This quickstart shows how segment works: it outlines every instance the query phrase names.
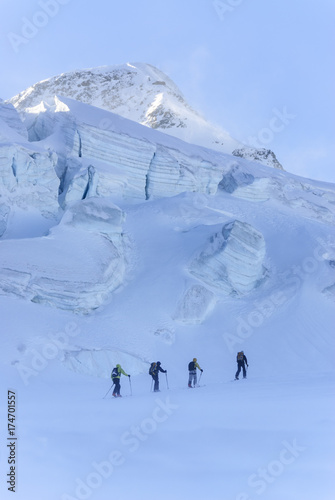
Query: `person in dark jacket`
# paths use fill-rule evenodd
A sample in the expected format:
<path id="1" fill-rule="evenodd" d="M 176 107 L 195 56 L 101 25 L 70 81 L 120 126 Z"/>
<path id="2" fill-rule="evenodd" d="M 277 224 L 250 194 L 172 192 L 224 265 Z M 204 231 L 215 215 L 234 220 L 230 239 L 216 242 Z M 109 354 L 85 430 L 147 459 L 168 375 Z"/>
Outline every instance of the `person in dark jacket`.
<path id="1" fill-rule="evenodd" d="M 238 369 L 235 375 L 235 379 L 237 380 L 239 379 L 239 375 L 241 371 L 242 368 L 243 372 L 243 378 L 246 378 L 246 372 L 245 363 L 248 368 L 248 364 L 246 356 L 245 356 L 243 351 L 237 353 L 237 358 L 236 358 L 238 366 Z"/>
<path id="2" fill-rule="evenodd" d="M 157 361 L 159 362 L 153 363 L 151 365 L 150 370 L 149 372 L 153 379 L 154 383 L 154 392 L 159 392 L 159 375 L 158 377 L 159 371 L 163 373 L 167 373 L 167 370 L 162 369 L 161 366 L 161 362 Z"/>
<path id="3" fill-rule="evenodd" d="M 121 374 L 126 375 L 124 376 L 130 377 L 122 368 L 120 364 L 117 364 L 115 368 L 113 370 L 111 374 L 111 378 L 112 378 L 114 385 L 113 397 L 121 397 L 120 392 L 120 388 L 121 388 L 120 384 L 120 380 Z"/>

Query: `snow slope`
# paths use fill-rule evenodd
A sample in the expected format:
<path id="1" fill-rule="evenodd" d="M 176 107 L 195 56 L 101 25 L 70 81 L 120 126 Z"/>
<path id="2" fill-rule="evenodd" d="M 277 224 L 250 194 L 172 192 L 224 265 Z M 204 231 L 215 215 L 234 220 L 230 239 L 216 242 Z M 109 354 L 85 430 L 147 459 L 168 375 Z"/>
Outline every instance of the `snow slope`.
<path id="1" fill-rule="evenodd" d="M 271 500 L 332 500 L 334 489 L 334 383 L 335 185 L 301 178 L 248 161 L 191 145 L 90 106 L 66 98 L 33 114 L 34 129 L 45 123 L 43 138 L 29 144 L 33 151 L 57 155 L 55 166 L 45 159 L 39 165 L 41 176 L 25 177 L 27 192 L 41 189 L 40 177 L 55 174 L 58 217 L 46 218 L 38 195 L 22 206 L 23 194 L 6 205 L 10 207 L 0 242 L 0 311 L 3 327 L 1 358 L 1 498 L 13 498 L 6 482 L 11 447 L 15 454 L 15 498 L 21 500 L 146 499 L 153 494 L 164 500 L 187 498 L 191 494 L 215 500 L 252 500 L 261 497 Z M 121 378 L 123 399 L 110 398 L 110 371 L 119 361 L 132 379 Z M 198 389 L 187 389 L 187 364 L 195 355 L 204 371 Z M 169 373 L 160 375 L 161 393 L 150 393 L 149 362 L 159 360 Z M 248 380 L 234 381 L 236 351 L 243 349 L 249 360 Z M 7 390 L 16 393 L 15 443 L 8 433 Z M 4 180 L 13 175 L 8 159 L 1 194 L 7 201 L 13 193 Z M 157 177 L 146 183 L 155 152 Z M 12 140 L 11 147 L 23 147 Z M 100 125 L 108 120 L 108 130 Z"/>

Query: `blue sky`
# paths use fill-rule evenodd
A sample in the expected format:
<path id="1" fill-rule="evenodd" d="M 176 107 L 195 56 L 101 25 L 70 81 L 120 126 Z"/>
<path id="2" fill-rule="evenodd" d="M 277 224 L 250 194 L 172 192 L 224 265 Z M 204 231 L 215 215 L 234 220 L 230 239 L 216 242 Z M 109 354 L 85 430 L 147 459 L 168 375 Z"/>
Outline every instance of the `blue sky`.
<path id="1" fill-rule="evenodd" d="M 244 142 L 272 149 L 286 170 L 306 177 L 335 182 L 334 156 L 335 106 L 334 91 L 335 86 L 333 54 L 335 45 L 334 33 L 335 3 L 331 0 L 200 0 L 129 0 L 125 2 L 110 0 L 1 0 L 0 53 L 1 61 L 0 98 L 7 99 L 40 80 L 74 69 L 129 62 L 148 62 L 166 72 L 180 88 L 191 105 L 202 113 L 209 120 L 222 126 L 236 138 Z"/>

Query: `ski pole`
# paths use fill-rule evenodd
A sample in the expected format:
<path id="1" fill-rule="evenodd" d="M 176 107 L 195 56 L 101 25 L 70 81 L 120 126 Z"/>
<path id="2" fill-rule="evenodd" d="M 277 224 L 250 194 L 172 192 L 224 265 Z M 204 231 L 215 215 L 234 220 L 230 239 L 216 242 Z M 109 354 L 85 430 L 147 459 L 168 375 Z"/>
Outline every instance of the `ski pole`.
<path id="1" fill-rule="evenodd" d="M 167 390 L 168 389 L 169 391 L 169 387 L 167 373 L 165 373 L 166 377 Z"/>
<path id="2" fill-rule="evenodd" d="M 130 375 L 129 377 L 130 391 L 130 395 L 132 395 L 132 389 Z"/>
<path id="3" fill-rule="evenodd" d="M 112 388 L 115 384 L 113 383 L 112 385 L 103 398 L 104 400 Z"/>
<path id="4" fill-rule="evenodd" d="M 199 383 L 200 385 L 200 381 L 202 376 L 203 371 L 202 373 L 202 370 L 199 378 Z"/>
<path id="5" fill-rule="evenodd" d="M 152 392 L 153 384 L 153 378 L 151 381 L 151 387 L 150 392 Z"/>

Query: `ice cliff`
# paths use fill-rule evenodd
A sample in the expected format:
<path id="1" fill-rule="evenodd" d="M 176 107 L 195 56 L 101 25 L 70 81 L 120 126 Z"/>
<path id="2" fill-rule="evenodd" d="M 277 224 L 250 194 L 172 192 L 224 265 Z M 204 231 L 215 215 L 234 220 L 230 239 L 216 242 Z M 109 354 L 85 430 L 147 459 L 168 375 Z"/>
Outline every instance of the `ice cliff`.
<path id="1" fill-rule="evenodd" d="M 220 292 L 233 295 L 244 295 L 260 284 L 260 282 L 264 279 L 266 270 L 263 265 L 266 250 L 264 238 L 262 234 L 249 224 L 236 220 L 223 226 L 222 230 L 212 236 L 209 243 L 197 258 L 190 264 L 190 272 L 199 279 Z"/>
<path id="2" fill-rule="evenodd" d="M 14 246 L 12 240 L 5 240 L 1 242 L 0 294 L 19 296 L 37 303 L 45 303 L 60 308 L 82 313 L 87 313 L 95 309 L 107 300 L 111 293 L 124 283 L 127 264 L 128 240 L 122 233 L 122 224 L 124 216 L 121 210 L 102 199 L 90 199 L 74 204 L 66 213 L 61 222 L 45 237 L 17 240 Z"/>

